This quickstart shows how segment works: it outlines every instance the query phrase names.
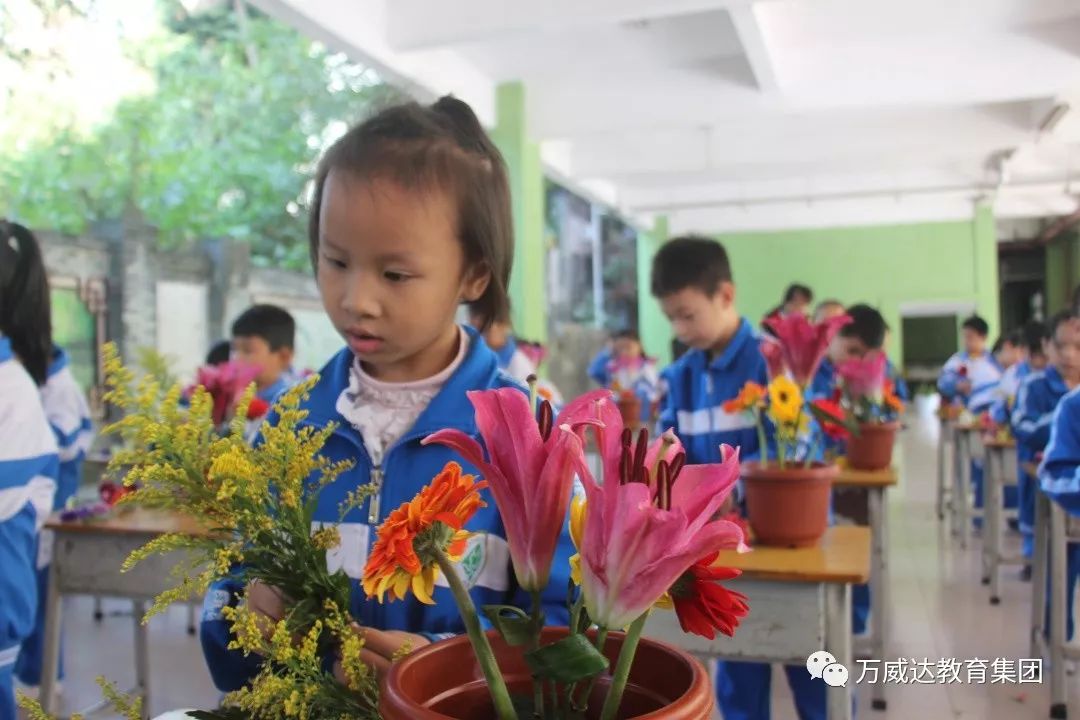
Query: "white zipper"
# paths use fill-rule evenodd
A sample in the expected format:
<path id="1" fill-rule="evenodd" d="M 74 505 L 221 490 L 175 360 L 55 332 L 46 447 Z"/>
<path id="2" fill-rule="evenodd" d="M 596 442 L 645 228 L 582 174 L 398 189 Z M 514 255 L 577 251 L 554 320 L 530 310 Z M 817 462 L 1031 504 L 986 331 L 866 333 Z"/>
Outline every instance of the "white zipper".
<path id="1" fill-rule="evenodd" d="M 380 520 L 381 501 L 381 497 L 384 475 L 380 465 L 374 465 L 370 472 L 369 479 L 374 489 L 369 501 L 369 508 L 368 521 L 369 525 L 376 526 Z"/>

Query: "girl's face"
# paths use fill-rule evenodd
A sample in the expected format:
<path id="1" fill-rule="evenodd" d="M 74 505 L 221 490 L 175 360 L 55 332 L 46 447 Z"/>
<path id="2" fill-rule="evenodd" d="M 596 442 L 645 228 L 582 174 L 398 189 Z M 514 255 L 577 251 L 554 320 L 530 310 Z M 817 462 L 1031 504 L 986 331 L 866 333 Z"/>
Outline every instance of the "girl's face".
<path id="1" fill-rule="evenodd" d="M 629 360 L 640 358 L 642 355 L 641 343 L 631 338 L 618 338 L 614 340 L 614 351 L 616 356 L 622 359 Z"/>
<path id="2" fill-rule="evenodd" d="M 391 181 L 362 179 L 332 170 L 324 185 L 320 212 L 317 281 L 324 306 L 333 324 L 369 374 L 383 381 L 408 382 L 433 376 L 449 365 L 458 350 L 458 331 L 454 318 L 459 304 L 480 298 L 491 279 L 488 270 L 467 267 L 462 246 L 457 236 L 457 211 L 452 199 L 440 191 L 410 191 Z"/>

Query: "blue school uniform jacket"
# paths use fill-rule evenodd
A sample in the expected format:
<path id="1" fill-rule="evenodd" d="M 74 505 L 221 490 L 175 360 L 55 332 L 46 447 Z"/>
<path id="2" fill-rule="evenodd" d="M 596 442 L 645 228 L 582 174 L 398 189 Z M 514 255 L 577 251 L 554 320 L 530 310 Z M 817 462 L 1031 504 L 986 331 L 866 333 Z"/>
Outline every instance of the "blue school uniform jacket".
<path id="1" fill-rule="evenodd" d="M 69 499 L 76 494 L 80 480 L 82 463 L 93 439 L 92 425 L 86 396 L 71 373 L 67 354 L 61 348 L 54 348 L 52 361 L 49 368 L 46 384 L 41 388 L 41 399 L 47 418 L 56 438 L 60 463 L 57 489 L 54 501 L 54 510 L 61 509 Z"/>
<path id="2" fill-rule="evenodd" d="M 1050 437 L 1039 472 L 1041 487 L 1051 498 L 1058 502 L 1071 514 L 1080 514 L 1080 388 L 1070 392 L 1061 399 L 1056 410 L 1051 424 Z"/>
<path id="3" fill-rule="evenodd" d="M 1016 408 L 1020 386 L 1031 373 L 1030 365 L 1026 361 L 1022 361 L 1011 366 L 1005 370 L 1000 381 L 995 401 L 990 410 L 992 420 L 999 425 L 1011 424 L 1012 411 Z"/>
<path id="4" fill-rule="evenodd" d="M 304 423 L 321 429 L 332 422 L 339 425 L 322 451 L 331 461 L 355 460 L 355 467 L 321 490 L 315 523 L 337 522 L 339 506 L 346 494 L 369 482 L 379 482 L 382 490 L 360 508 L 352 510 L 339 527 L 341 546 L 327 553 L 330 571 L 342 569 L 354 580 L 351 613 L 360 625 L 386 630 L 402 630 L 432 637 L 465 632 L 456 604 L 441 578 L 433 594 L 435 605 L 425 605 L 411 596 L 398 602 L 367 600 L 358 583 L 378 526 L 393 509 L 408 501 L 451 460 L 460 463 L 467 473 L 479 472 L 451 450 L 439 445 L 421 446 L 421 439 L 438 430 L 455 427 L 479 439 L 472 406 L 467 400 L 465 391 L 523 386 L 499 370 L 497 357 L 472 328 L 466 328 L 471 342 L 463 362 L 417 420 L 413 428 L 387 451 L 381 466 L 374 466 L 360 435 L 335 409 L 339 397 L 348 387 L 353 356 L 347 348 L 338 353 L 321 372 L 320 380 L 303 406 L 310 414 Z M 505 530 L 489 491 L 483 491 L 488 506 L 478 511 L 466 528 L 474 532 L 459 568 L 471 587 L 475 605 L 512 604 L 528 609 L 530 600 L 515 587 Z M 225 648 L 230 640 L 227 623 L 222 617 L 222 606 L 235 604 L 245 584 L 240 576 L 215 582 L 205 600 L 201 629 L 203 649 L 215 685 L 224 692 L 241 688 L 258 672 L 259 660 Z M 570 619 L 565 605 L 569 575 L 569 558 L 575 550 L 566 531 L 554 559 L 549 586 L 543 597 L 548 622 L 564 626 Z"/>
<path id="5" fill-rule="evenodd" d="M 589 378 L 602 387 L 610 387 L 612 381 L 608 366 L 612 358 L 612 351 L 608 348 L 604 348 L 598 352 L 591 362 L 587 371 Z"/>
<path id="6" fill-rule="evenodd" d="M 1018 457 L 1021 462 L 1033 460 L 1038 453 L 1043 452 L 1049 441 L 1054 412 L 1060 400 L 1069 391 L 1064 380 L 1056 368 L 1051 366 L 1042 371 L 1030 374 L 1021 385 L 1012 418 L 1013 433 L 1017 441 Z"/>
<path id="7" fill-rule="evenodd" d="M 685 447 L 689 464 L 715 463 L 721 461 L 720 446 L 726 444 L 741 447 L 740 460 L 757 459 L 760 453 L 759 442 L 754 419 L 748 413 L 727 413 L 722 407 L 724 403 L 736 397 L 745 383 L 750 380 L 765 386 L 768 381 L 765 360 L 759 349 L 760 337 L 744 317 L 733 339 L 722 354 L 710 360 L 704 350 L 692 349 L 661 373 L 666 393 L 659 423 L 661 430 L 673 429 Z"/>
<path id="8" fill-rule="evenodd" d="M 990 353 L 985 353 L 973 360 L 966 351 L 954 355 L 947 361 L 938 382 L 938 389 L 946 401 L 961 400 L 972 413 L 978 414 L 990 408 L 995 399 L 998 385 L 1001 379 L 1002 371 Z M 965 379 L 971 382 L 972 388 L 970 394 L 961 394 L 956 386 Z M 960 368 L 967 368 L 966 378 L 961 373 Z"/>
<path id="9" fill-rule="evenodd" d="M 38 534 L 52 507 L 58 469 L 57 445 L 41 404 L 39 390 L 25 370 L 15 359 L 8 339 L 0 336 L 0 670 L 16 661 L 21 642 L 33 630 L 37 608 L 37 584 L 36 575 Z"/>

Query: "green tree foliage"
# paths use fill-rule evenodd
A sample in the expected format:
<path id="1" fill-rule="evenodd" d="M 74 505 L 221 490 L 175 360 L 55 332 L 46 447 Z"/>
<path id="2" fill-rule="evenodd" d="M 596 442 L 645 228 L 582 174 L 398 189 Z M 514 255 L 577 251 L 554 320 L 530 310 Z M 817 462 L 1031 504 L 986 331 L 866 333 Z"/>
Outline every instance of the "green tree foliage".
<path id="1" fill-rule="evenodd" d="M 162 243 L 173 246 L 203 238 L 228 236 L 249 241 L 257 261 L 280 266 L 301 266 L 306 260 L 306 203 L 308 182 L 320 151 L 350 124 L 363 117 L 374 106 L 398 97 L 369 70 L 330 52 L 286 26 L 249 8 L 241 15 L 231 2 L 191 16 L 177 0 L 159 0 L 164 21 L 160 35 L 127 48 L 128 55 L 152 77 L 151 91 L 121 100 L 110 118 L 87 133 L 65 126 L 31 143 L 6 143 L 0 150 L 0 213 L 11 214 L 33 227 L 79 232 L 95 221 L 119 217 L 130 202 L 159 230 Z"/>

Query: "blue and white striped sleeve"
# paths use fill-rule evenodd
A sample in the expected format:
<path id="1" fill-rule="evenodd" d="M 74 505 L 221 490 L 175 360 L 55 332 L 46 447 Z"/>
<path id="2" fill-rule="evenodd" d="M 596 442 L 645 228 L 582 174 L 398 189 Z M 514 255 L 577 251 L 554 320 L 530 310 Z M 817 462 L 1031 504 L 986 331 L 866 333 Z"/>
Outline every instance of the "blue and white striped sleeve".
<path id="1" fill-rule="evenodd" d="M 1063 398 L 1054 413 L 1049 442 L 1039 473 L 1040 482 L 1043 490 L 1052 499 L 1059 503 L 1071 514 L 1080 514 L 1080 391 L 1075 390 Z"/>

